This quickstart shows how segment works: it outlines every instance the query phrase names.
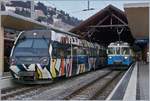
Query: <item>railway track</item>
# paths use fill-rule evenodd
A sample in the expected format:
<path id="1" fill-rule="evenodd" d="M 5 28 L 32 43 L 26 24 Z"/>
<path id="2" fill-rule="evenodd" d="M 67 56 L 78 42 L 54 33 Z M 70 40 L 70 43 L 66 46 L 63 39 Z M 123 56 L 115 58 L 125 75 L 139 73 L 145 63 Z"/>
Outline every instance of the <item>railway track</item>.
<path id="1" fill-rule="evenodd" d="M 49 89 L 53 88 L 55 86 L 59 85 L 59 83 L 62 83 L 67 82 L 67 81 L 63 79 L 64 80 L 54 81 L 54 82 L 50 84 L 46 84 L 38 85 L 40 84 L 36 85 L 21 85 L 13 87 L 6 88 L 1 90 L 1 99 L 4 100 L 18 99 L 19 100 L 25 97 L 27 97 L 37 94 L 46 90 Z M 77 78 L 78 77 L 75 77 L 73 78 L 67 80 L 70 81 Z M 19 96 L 20 96 L 20 98 L 16 98 Z"/>
<path id="2" fill-rule="evenodd" d="M 108 86 L 107 83 L 108 85 L 111 81 L 112 78 L 112 82 L 115 77 L 116 77 L 122 73 L 123 72 L 115 71 L 111 71 L 106 69 L 102 69 L 102 72 L 97 72 L 99 71 L 94 72 L 84 74 L 80 76 L 73 77 L 66 80 L 63 80 L 57 81 L 51 84 L 39 85 L 29 85 L 31 86 L 25 85 L 9 89 L 2 90 L 1 99 L 4 100 L 19 100 L 26 99 L 26 100 L 30 99 L 34 100 L 34 99 L 50 99 L 48 100 L 56 99 L 54 100 L 59 99 L 67 100 L 72 99 L 97 99 L 98 93 L 102 93 L 99 91 L 104 91 L 102 90 L 106 87 L 104 86 Z M 54 92 L 53 88 L 54 89 L 59 89 L 59 90 L 55 91 L 57 92 L 55 95 L 51 94 L 52 93 Z M 62 84 L 63 85 L 68 88 L 61 88 L 61 90 L 59 88 Z M 47 93 L 46 94 L 45 91 L 47 92 L 47 90 L 51 93 L 48 93 L 49 96 L 46 98 L 47 96 Z M 91 78 L 91 77 L 95 77 L 94 78 L 89 80 L 90 79 L 83 79 L 83 78 Z M 46 96 L 46 97 L 42 97 L 44 95 L 46 95 Z M 71 85 L 70 86 L 70 88 L 69 85 L 70 83 Z M 78 78 L 79 80 L 79 81 L 77 80 Z M 66 85 L 67 83 L 68 87 Z M 74 85 L 75 86 L 71 86 L 72 85 Z M 72 83 L 75 82 L 77 83 Z M 104 88 L 102 89 L 99 88 Z M 87 75 L 87 77 L 85 76 Z M 61 98 L 58 98 L 59 97 Z M 89 75 L 89 77 L 88 76 Z"/>
<path id="3" fill-rule="evenodd" d="M 117 74 L 115 74 L 117 75 L 113 77 L 115 78 L 110 79 L 107 83 L 106 81 L 106 85 L 105 85 L 97 92 L 96 93 L 92 98 L 89 99 L 94 100 L 106 100 L 107 97 L 110 93 L 115 87 L 124 74 L 126 72 L 121 72 Z"/>
<path id="4" fill-rule="evenodd" d="M 21 95 L 30 91 L 35 90 L 42 87 L 47 87 L 44 85 L 33 85 L 35 86 L 31 85 L 33 86 L 21 86 L 8 89 L 4 90 L 2 90 L 1 97 L 2 100 L 5 100 L 10 99 L 16 96 L 17 95 Z"/>
<path id="5" fill-rule="evenodd" d="M 52 85 L 47 84 L 44 84 L 42 85 L 19 85 L 12 87 L 5 88 L 1 89 L 1 99 L 4 100 L 15 97 L 17 95 L 23 95 L 21 94 L 29 92 L 33 90 L 38 90 L 40 87 L 42 89 L 43 87 L 43 89 Z M 56 84 L 54 83 L 58 82 L 56 83 L 63 82 L 63 80 L 59 80 L 59 81 L 54 81 L 53 84 Z M 105 68 L 100 69 L 103 70 L 105 70 Z M 74 77 L 70 79 L 76 78 L 77 77 Z M 82 74 L 85 75 L 87 74 Z"/>
<path id="6" fill-rule="evenodd" d="M 112 82 L 120 75 L 123 73 L 119 71 L 112 71 L 108 73 L 107 73 L 104 75 L 91 82 L 87 84 L 82 87 L 79 88 L 73 92 L 63 98 L 63 100 L 87 100 L 91 99 L 89 100 L 94 100 L 98 98 L 103 91 L 104 93 L 105 88 L 107 88 L 111 83 Z"/>

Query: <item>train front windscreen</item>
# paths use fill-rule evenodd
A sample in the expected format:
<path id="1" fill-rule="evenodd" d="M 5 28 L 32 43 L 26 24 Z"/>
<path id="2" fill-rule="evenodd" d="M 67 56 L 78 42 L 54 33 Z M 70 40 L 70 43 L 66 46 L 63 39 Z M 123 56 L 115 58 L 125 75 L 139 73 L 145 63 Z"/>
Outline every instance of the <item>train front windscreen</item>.
<path id="1" fill-rule="evenodd" d="M 109 47 L 108 49 L 108 53 L 109 55 L 113 55 L 116 54 L 115 50 L 116 52 L 116 48 L 114 47 Z"/>
<path id="2" fill-rule="evenodd" d="M 121 51 L 122 55 L 130 55 L 130 48 L 128 47 L 122 47 Z"/>
<path id="3" fill-rule="evenodd" d="M 49 40 L 44 38 L 30 38 L 22 37 L 21 39 L 20 37 L 16 44 L 12 55 L 12 59 L 15 59 L 15 62 L 17 62 L 17 64 L 26 64 L 41 63 L 42 60 L 45 59 L 45 64 L 48 60 L 49 56 L 48 46 L 49 48 Z"/>

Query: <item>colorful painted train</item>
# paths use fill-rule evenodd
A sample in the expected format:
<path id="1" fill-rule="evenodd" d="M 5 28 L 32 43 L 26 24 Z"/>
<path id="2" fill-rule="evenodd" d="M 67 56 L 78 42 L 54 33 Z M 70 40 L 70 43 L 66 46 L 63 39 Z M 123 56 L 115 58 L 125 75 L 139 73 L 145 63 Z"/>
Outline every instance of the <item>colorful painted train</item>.
<path id="1" fill-rule="evenodd" d="M 114 65 L 116 67 L 114 68 L 123 69 L 127 69 L 129 66 L 130 65 L 133 63 L 133 55 L 134 55 L 132 50 L 128 43 L 120 41 L 120 43 L 118 40 L 117 42 L 113 42 L 108 45 L 107 53 L 108 55 L 108 65 L 112 65 L 111 66 L 112 69 Z"/>
<path id="2" fill-rule="evenodd" d="M 61 31 L 53 28 L 54 29 L 44 30 L 36 30 L 24 31 L 19 34 L 18 37 L 15 42 L 11 52 L 10 59 L 10 70 L 15 81 L 22 83 L 30 84 L 43 83 L 54 80 L 56 78 L 64 76 L 66 77 L 70 77 L 76 75 L 93 70 L 99 68 L 103 66 L 107 63 L 107 59 L 106 48 L 96 43 L 91 43 L 85 40 L 80 39 L 78 36 L 72 33 L 68 32 Z"/>

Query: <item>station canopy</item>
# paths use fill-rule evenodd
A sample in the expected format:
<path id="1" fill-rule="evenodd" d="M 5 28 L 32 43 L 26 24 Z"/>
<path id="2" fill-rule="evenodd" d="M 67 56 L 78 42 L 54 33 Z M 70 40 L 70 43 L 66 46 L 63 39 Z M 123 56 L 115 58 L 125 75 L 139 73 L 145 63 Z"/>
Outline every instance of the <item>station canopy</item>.
<path id="1" fill-rule="evenodd" d="M 89 41 L 94 42 L 98 42 L 96 43 L 107 45 L 112 42 L 121 40 L 122 41 L 128 42 L 132 44 L 134 41 L 134 39 L 128 26 L 128 23 L 127 18 L 124 12 L 121 10 L 117 8 L 112 5 L 108 5 L 108 6 L 101 10 L 97 13 L 94 15 L 90 17 L 74 28 L 69 31 L 77 34 L 81 36 L 81 38 L 86 39 Z"/>
<path id="2" fill-rule="evenodd" d="M 149 37 L 149 13 L 150 3 L 131 3 L 127 4 L 124 4 L 125 13 L 126 13 L 128 21 L 129 21 L 129 24 L 128 24 L 131 30 L 133 37 L 138 40 L 141 39 L 148 39 Z"/>
<path id="3" fill-rule="evenodd" d="M 1 26 L 5 29 L 3 30 L 8 29 L 12 29 L 15 31 L 13 32 L 18 31 L 26 30 L 37 29 L 43 29 L 45 28 L 46 30 L 47 26 L 43 24 L 41 24 L 41 23 L 34 20 L 30 18 L 24 17 L 22 16 L 11 12 L 1 11 Z M 7 33 L 4 33 L 4 45 L 5 45 L 4 49 L 5 53 L 4 54 L 9 57 L 11 49 L 15 40 L 16 39 L 7 37 L 6 36 L 5 34 Z"/>
<path id="4" fill-rule="evenodd" d="M 4 28 L 8 28 L 16 30 L 28 30 L 33 29 L 37 28 L 35 29 L 40 28 L 46 28 L 46 25 L 42 24 L 41 23 L 34 20 L 30 18 L 25 17 L 11 12 L 1 11 L 1 24 Z"/>

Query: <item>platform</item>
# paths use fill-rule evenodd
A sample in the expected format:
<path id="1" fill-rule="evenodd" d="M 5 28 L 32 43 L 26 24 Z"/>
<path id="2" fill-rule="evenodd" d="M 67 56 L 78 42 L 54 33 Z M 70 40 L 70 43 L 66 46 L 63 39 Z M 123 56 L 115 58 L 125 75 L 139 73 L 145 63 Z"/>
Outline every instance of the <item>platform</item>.
<path id="1" fill-rule="evenodd" d="M 148 64 L 141 62 L 136 62 L 135 65 L 131 66 L 130 68 L 119 82 L 114 89 L 110 94 L 107 99 L 108 100 L 121 100 L 128 101 L 143 100 L 147 100 L 149 101 L 149 64 Z"/>
<path id="2" fill-rule="evenodd" d="M 8 72 L 4 72 L 4 73 L 0 80 L 1 84 L 0 82 L 0 89 L 4 89 L 14 87 L 20 85 L 12 81 L 12 77 L 10 73 Z"/>
<path id="3" fill-rule="evenodd" d="M 137 94 L 136 98 L 137 96 L 137 100 L 148 100 L 149 98 L 149 65 L 147 64 L 138 63 L 138 76 L 137 74 L 138 78 Z"/>

